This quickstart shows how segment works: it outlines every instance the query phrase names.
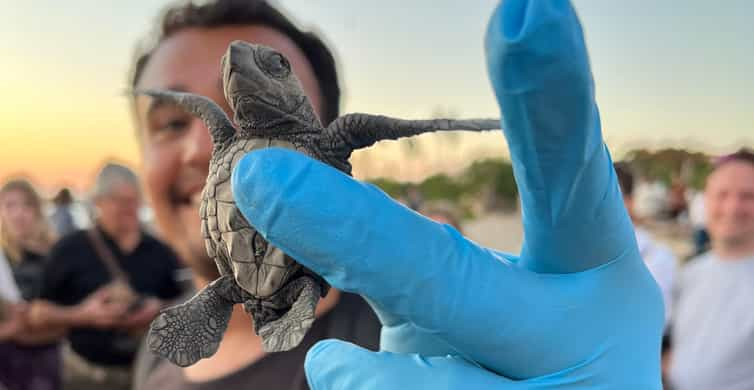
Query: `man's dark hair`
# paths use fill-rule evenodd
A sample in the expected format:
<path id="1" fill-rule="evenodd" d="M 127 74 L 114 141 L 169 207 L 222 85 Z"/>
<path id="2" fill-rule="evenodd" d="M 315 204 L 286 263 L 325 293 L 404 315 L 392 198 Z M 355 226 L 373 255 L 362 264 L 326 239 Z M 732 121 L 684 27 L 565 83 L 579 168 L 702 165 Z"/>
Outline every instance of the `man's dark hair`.
<path id="1" fill-rule="evenodd" d="M 262 25 L 272 28 L 287 36 L 301 49 L 311 65 L 318 82 L 324 103 L 324 112 L 321 121 L 326 126 L 339 115 L 340 105 L 340 91 L 334 57 L 322 40 L 313 33 L 300 30 L 291 20 L 265 0 L 215 0 L 198 4 L 193 1 L 183 2 L 172 5 L 165 9 L 159 21 L 151 43 L 137 51 L 130 76 L 131 88 L 136 86 L 151 55 L 161 42 L 179 31 L 189 28 L 210 28 L 227 26 Z"/>
<path id="2" fill-rule="evenodd" d="M 742 148 L 737 151 L 728 155 L 724 155 L 718 158 L 714 161 L 713 168 L 716 169 L 723 165 L 734 161 L 747 163 L 753 167 L 754 167 L 754 150 L 747 148 Z"/>
<path id="3" fill-rule="evenodd" d="M 634 178 L 630 168 L 626 163 L 622 162 L 614 163 L 614 168 L 616 172 L 620 188 L 624 196 L 632 196 L 634 188 Z"/>

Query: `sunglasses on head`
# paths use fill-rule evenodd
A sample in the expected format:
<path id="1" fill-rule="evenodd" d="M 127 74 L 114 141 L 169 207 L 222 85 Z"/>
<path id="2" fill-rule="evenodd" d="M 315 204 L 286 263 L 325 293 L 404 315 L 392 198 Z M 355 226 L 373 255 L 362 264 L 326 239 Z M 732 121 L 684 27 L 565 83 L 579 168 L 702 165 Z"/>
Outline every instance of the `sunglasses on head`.
<path id="1" fill-rule="evenodd" d="M 738 161 L 747 162 L 754 165 L 754 151 L 747 148 L 744 148 L 732 153 L 724 155 L 718 157 L 713 160 L 713 167 L 716 168 L 720 167 L 720 166 L 732 161 Z"/>

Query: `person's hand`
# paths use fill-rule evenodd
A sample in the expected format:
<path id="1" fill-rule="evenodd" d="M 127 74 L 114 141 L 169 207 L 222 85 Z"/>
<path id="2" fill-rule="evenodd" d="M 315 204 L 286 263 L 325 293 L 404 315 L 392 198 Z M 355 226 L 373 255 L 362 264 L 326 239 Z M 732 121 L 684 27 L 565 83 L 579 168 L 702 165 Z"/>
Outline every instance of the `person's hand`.
<path id="1" fill-rule="evenodd" d="M 105 329 L 114 328 L 120 324 L 127 312 L 128 308 L 128 303 L 120 300 L 113 299 L 113 292 L 106 285 L 92 293 L 74 308 L 75 312 L 75 324 L 81 326 L 88 326 Z"/>
<path id="2" fill-rule="evenodd" d="M 641 263 L 619 261 L 608 267 L 570 275 L 540 275 L 516 266 L 517 259 L 477 246 L 450 227 L 433 222 L 401 206 L 370 185 L 362 184 L 323 164 L 291 151 L 269 149 L 249 154 L 238 163 L 233 176 L 234 197 L 244 215 L 272 243 L 324 278 L 336 288 L 361 294 L 371 302 L 383 324 L 382 351 L 376 354 L 346 343 L 331 341 L 319 343 L 310 350 L 305 366 L 312 389 L 453 388 L 487 389 L 492 388 L 524 388 L 541 380 L 577 387 L 588 373 L 582 370 L 592 359 L 600 363 L 604 351 L 621 346 L 614 325 L 630 324 L 640 295 L 601 293 L 605 285 L 633 285 L 644 276 L 633 277 Z M 611 307 L 631 308 L 622 311 Z"/>
<path id="3" fill-rule="evenodd" d="M 56 306 L 52 303 L 48 301 L 42 300 L 33 300 L 29 305 L 28 310 L 26 314 L 26 321 L 32 329 L 38 328 L 48 321 L 50 312 L 56 310 Z"/>
<path id="4" fill-rule="evenodd" d="M 308 353 L 305 365 L 311 389 L 443 388 L 447 389 L 620 388 L 659 389 L 659 347 L 663 316 L 661 296 L 638 252 L 611 165 L 602 141 L 584 42 L 576 15 L 567 0 L 507 0 L 495 11 L 489 26 L 486 45 L 490 77 L 503 113 L 503 122 L 522 199 L 525 240 L 520 258 L 477 246 L 450 227 L 433 222 L 400 205 L 371 185 L 363 184 L 326 165 L 298 153 L 277 148 L 262 149 L 244 156 L 233 169 L 232 182 L 234 199 L 244 216 L 267 240 L 341 290 L 361 294 L 371 303 L 383 325 L 381 352 L 374 353 L 347 343 L 329 340 L 316 344 Z"/>
<path id="5" fill-rule="evenodd" d="M 151 298 L 145 298 L 139 305 L 139 306 L 126 314 L 124 319 L 119 324 L 119 326 L 126 329 L 137 331 L 142 330 L 149 325 L 154 318 L 158 315 L 163 306 L 162 302 L 159 299 L 150 297 Z"/>
<path id="6" fill-rule="evenodd" d="M 28 307 L 25 303 L 8 303 L 3 303 L 8 306 L 3 310 L 6 310 L 5 317 L 0 323 L 0 341 L 3 341 L 11 339 L 23 329 L 25 323 L 24 319 L 26 315 Z"/>

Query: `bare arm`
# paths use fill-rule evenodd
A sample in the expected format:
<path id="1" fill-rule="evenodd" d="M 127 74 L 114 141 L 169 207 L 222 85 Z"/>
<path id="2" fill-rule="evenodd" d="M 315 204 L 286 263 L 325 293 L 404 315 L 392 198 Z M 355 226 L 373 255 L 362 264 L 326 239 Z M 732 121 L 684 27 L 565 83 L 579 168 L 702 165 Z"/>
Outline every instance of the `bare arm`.
<path id="1" fill-rule="evenodd" d="M 0 342 L 10 340 L 20 332 L 24 324 L 23 317 L 26 309 L 24 304 L 14 304 L 6 303 L 7 307 L 3 309 L 6 311 L 4 319 L 0 323 Z"/>
<path id="2" fill-rule="evenodd" d="M 71 327 L 79 326 L 85 324 L 84 314 L 80 305 L 72 306 L 65 306 L 56 304 L 46 300 L 35 300 L 30 305 L 27 322 L 30 328 L 36 332 L 45 332 L 66 331 Z"/>
<path id="3" fill-rule="evenodd" d="M 167 303 L 157 298 L 146 298 L 139 308 L 129 313 L 118 326 L 122 328 L 134 332 L 142 332 L 147 330 L 152 321 L 159 314 L 160 310 L 167 307 Z"/>
<path id="4" fill-rule="evenodd" d="M 71 306 L 58 305 L 49 301 L 39 300 L 32 302 L 28 317 L 28 325 L 36 331 L 42 333 L 56 334 L 60 332 L 66 333 L 70 328 L 83 326 L 101 328 L 111 328 L 116 327 L 126 314 L 127 305 L 109 300 L 110 291 L 104 288 L 93 293 L 77 305 Z"/>
<path id="5" fill-rule="evenodd" d="M 25 327 L 11 339 L 21 345 L 39 345 L 53 343 L 63 338 L 67 333 L 67 329 L 61 327 L 55 328 L 51 328 L 42 330 Z"/>

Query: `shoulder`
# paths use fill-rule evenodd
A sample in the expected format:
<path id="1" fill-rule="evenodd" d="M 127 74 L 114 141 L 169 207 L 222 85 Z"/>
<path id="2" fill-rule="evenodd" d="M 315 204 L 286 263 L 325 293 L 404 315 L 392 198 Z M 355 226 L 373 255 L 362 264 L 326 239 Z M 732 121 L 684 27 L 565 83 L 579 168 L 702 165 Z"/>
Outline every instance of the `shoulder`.
<path id="1" fill-rule="evenodd" d="M 166 243 L 160 239 L 149 232 L 143 231 L 142 234 L 142 238 L 144 245 L 173 253 L 172 248 Z"/>
<path id="2" fill-rule="evenodd" d="M 692 274 L 696 273 L 703 272 L 713 267 L 715 262 L 715 256 L 711 253 L 707 252 L 693 258 L 688 261 L 684 267 L 684 273 Z"/>
<path id="3" fill-rule="evenodd" d="M 96 258 L 85 230 L 79 230 L 66 235 L 54 244 L 44 261 L 43 270 L 44 279 L 42 297 L 59 303 L 63 300 L 71 297 L 72 291 L 67 290 L 65 284 L 73 278 L 83 275 L 95 265 Z"/>
<path id="4" fill-rule="evenodd" d="M 146 231 L 142 231 L 142 241 L 144 245 L 146 245 L 160 248 L 167 247 L 167 245 L 157 238 L 157 237 L 150 233 Z"/>
<path id="5" fill-rule="evenodd" d="M 638 246 L 641 254 L 645 261 L 651 266 L 659 266 L 665 268 L 669 266 L 675 267 L 677 262 L 677 257 L 671 248 L 664 243 L 658 240 L 649 232 L 642 228 L 637 227 L 635 232 Z"/>
<path id="6" fill-rule="evenodd" d="M 671 248 L 667 245 L 661 242 L 655 241 L 652 246 L 652 253 L 649 255 L 647 260 L 655 263 L 655 265 L 664 269 L 676 268 L 678 264 L 678 258 Z"/>
<path id="7" fill-rule="evenodd" d="M 54 244 L 50 251 L 50 257 L 66 256 L 74 254 L 79 254 L 82 248 L 89 247 L 89 240 L 85 230 L 78 230 L 63 237 Z"/>
<path id="8" fill-rule="evenodd" d="M 639 244 L 640 250 L 644 256 L 650 259 L 662 261 L 675 261 L 676 257 L 670 246 L 658 240 L 648 232 L 640 230 L 637 230 L 637 241 Z"/>
<path id="9" fill-rule="evenodd" d="M 155 251 L 176 261 L 178 257 L 175 251 L 166 243 L 155 236 L 147 232 L 142 232 L 142 244 L 151 251 Z"/>
<path id="10" fill-rule="evenodd" d="M 685 263 L 681 269 L 681 278 L 680 282 L 685 285 L 693 285 L 701 278 L 705 278 L 705 275 L 715 268 L 715 259 L 713 254 L 709 253 L 706 253 L 690 259 L 687 263 Z"/>

